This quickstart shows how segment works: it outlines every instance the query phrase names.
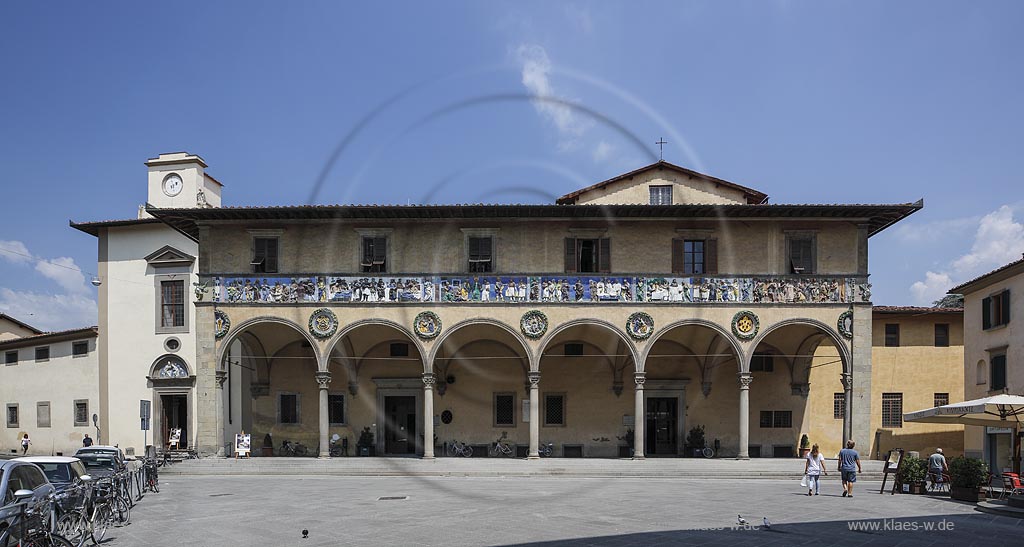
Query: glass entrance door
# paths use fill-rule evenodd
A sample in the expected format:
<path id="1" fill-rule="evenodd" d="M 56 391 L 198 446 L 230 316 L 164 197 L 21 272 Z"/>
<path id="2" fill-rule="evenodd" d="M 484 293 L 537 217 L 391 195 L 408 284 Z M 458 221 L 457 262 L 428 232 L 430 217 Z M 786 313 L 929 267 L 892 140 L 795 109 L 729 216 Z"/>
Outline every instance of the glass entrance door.
<path id="1" fill-rule="evenodd" d="M 384 401 L 385 411 L 385 454 L 415 454 L 417 437 L 416 424 L 416 396 L 387 396 Z"/>
<path id="2" fill-rule="evenodd" d="M 677 398 L 671 397 L 648 397 L 646 401 L 647 407 L 646 413 L 645 442 L 645 454 L 659 456 L 677 455 L 678 446 L 677 431 Z"/>

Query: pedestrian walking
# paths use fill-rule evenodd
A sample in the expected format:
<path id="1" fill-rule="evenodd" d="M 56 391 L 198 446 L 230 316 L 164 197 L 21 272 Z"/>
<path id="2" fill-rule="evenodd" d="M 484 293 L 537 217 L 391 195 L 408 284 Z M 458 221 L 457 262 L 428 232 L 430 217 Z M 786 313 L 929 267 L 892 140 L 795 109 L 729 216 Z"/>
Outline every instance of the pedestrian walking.
<path id="1" fill-rule="evenodd" d="M 853 486 L 856 481 L 856 474 L 861 471 L 861 465 L 858 452 L 854 448 L 856 443 L 852 440 L 848 440 L 845 448 L 840 451 L 838 455 L 838 470 L 840 471 L 844 490 L 842 496 L 845 497 L 852 497 L 853 491 Z"/>
<path id="2" fill-rule="evenodd" d="M 807 477 L 808 496 L 815 495 L 819 495 L 819 479 L 822 474 L 829 475 L 825 469 L 825 463 L 823 455 L 820 452 L 818 444 L 814 444 L 810 452 L 805 459 L 805 474 Z"/>
<path id="3" fill-rule="evenodd" d="M 93 439 L 90 438 L 88 433 L 86 433 L 82 441 L 82 446 L 85 447 L 89 447 L 93 445 Z"/>
<path id="4" fill-rule="evenodd" d="M 28 434 L 26 432 L 21 440 L 21 443 L 23 452 L 23 456 L 27 454 L 28 449 L 31 443 L 31 441 Z"/>

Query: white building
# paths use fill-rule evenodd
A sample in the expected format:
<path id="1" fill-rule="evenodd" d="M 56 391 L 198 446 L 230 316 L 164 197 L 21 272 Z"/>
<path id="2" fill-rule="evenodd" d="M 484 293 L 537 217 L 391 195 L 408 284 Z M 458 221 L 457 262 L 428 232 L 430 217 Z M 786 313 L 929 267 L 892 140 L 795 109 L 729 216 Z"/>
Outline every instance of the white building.
<path id="1" fill-rule="evenodd" d="M 97 327 L 91 327 L 58 332 L 44 333 L 11 317 L 0 314 L 0 356 L 4 364 L 0 367 L 0 398 L 4 405 L 5 421 L 0 433 L 0 451 L 7 455 L 21 452 L 20 441 L 26 433 L 31 439 L 30 454 L 71 454 L 79 447 L 85 434 L 95 435 L 91 417 L 99 406 L 97 342 Z"/>
<path id="2" fill-rule="evenodd" d="M 99 336 L 97 413 L 104 443 L 117 444 L 129 451 L 140 453 L 144 444 L 161 444 L 170 428 L 182 429 L 182 447 L 193 446 L 197 420 L 195 409 L 195 309 L 193 304 L 197 267 L 197 243 L 148 215 L 141 206 L 135 219 L 72 223 L 72 227 L 97 238 L 99 287 L 98 296 Z M 159 207 L 219 207 L 222 184 L 204 172 L 207 165 L 200 157 L 184 153 L 171 153 L 148 160 L 147 203 Z M 152 401 L 152 431 L 143 432 L 140 420 L 140 401 Z"/>

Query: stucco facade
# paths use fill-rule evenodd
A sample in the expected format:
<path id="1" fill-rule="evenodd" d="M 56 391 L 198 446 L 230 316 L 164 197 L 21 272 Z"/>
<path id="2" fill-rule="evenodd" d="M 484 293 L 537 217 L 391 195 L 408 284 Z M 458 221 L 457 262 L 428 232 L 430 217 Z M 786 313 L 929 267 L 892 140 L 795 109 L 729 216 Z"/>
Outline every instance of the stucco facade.
<path id="1" fill-rule="evenodd" d="M 965 341 L 963 371 L 965 400 L 972 400 L 1003 393 L 1024 395 L 1024 330 L 1021 325 L 1024 309 L 1019 296 L 1024 293 L 1024 260 L 1018 260 L 973 280 L 951 289 L 951 294 L 964 294 L 964 325 Z M 967 426 L 965 430 L 965 450 L 969 456 L 984 459 L 994 473 L 1013 470 L 1014 439 L 1011 428 L 991 428 Z"/>

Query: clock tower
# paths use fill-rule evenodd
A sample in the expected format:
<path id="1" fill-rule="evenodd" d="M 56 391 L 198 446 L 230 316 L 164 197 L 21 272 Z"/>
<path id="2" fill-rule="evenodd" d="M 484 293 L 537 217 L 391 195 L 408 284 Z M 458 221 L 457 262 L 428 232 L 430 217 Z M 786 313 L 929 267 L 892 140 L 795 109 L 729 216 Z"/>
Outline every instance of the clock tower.
<path id="1" fill-rule="evenodd" d="M 207 165 L 201 157 L 184 152 L 161 154 L 156 158 L 147 160 L 145 164 L 148 168 L 148 204 L 160 208 L 189 208 L 220 207 L 221 195 L 222 184 L 204 171 Z M 140 218 L 149 216 L 141 207 Z"/>

